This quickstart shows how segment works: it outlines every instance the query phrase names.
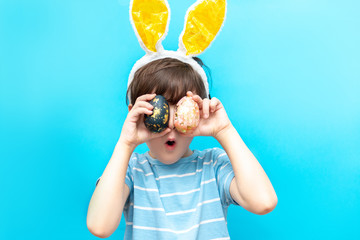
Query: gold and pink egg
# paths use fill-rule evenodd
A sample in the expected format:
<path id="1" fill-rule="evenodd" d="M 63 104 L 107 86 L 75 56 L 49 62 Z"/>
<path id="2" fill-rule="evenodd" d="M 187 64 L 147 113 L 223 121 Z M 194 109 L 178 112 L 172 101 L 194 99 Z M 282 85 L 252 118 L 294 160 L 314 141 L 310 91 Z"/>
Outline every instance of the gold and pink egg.
<path id="1" fill-rule="evenodd" d="M 177 103 L 175 111 L 174 123 L 175 127 L 179 132 L 184 133 L 184 134 L 193 132 L 194 129 L 198 126 L 200 119 L 199 107 L 197 103 L 190 97 L 185 96 Z"/>

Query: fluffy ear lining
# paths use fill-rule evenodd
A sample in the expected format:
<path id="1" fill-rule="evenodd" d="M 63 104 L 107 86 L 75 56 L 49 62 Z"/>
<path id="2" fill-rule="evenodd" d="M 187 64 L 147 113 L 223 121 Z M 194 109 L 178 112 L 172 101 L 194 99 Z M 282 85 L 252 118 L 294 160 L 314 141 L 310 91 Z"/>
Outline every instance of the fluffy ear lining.
<path id="1" fill-rule="evenodd" d="M 131 22 L 137 37 L 141 46 L 147 53 L 151 52 L 155 52 L 159 51 L 163 49 L 161 42 L 165 37 L 167 33 L 168 29 L 168 24 L 170 17 L 170 9 L 168 4 L 166 0 L 132 0 L 130 4 L 130 22 Z"/>
<path id="2" fill-rule="evenodd" d="M 225 19 L 226 13 L 226 0 L 199 0 L 189 8 L 186 15 L 185 20 L 185 24 L 184 29 L 180 36 L 179 41 L 179 51 L 186 52 L 186 55 L 194 56 L 199 54 L 203 52 L 211 43 L 215 38 L 217 34 L 220 30 L 222 26 Z"/>

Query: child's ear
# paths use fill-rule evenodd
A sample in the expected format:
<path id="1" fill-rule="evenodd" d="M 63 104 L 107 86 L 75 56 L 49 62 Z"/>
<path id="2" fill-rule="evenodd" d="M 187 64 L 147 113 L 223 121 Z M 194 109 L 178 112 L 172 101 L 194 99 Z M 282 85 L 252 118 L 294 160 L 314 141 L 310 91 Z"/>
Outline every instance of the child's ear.
<path id="1" fill-rule="evenodd" d="M 134 105 L 130 104 L 128 106 L 128 111 L 132 111 L 131 110 L 133 106 Z"/>

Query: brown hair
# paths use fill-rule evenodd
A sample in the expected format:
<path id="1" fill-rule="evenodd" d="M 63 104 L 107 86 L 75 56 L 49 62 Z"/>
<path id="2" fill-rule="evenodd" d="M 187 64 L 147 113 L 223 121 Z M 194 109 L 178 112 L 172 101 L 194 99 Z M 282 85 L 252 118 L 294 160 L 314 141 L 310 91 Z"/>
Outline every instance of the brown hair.
<path id="1" fill-rule="evenodd" d="M 137 98 L 142 95 L 154 92 L 158 95 L 163 95 L 170 104 L 176 104 L 184 95 L 185 97 L 187 91 L 192 91 L 197 94 L 202 98 L 211 97 L 206 95 L 206 90 L 201 76 L 188 64 L 179 60 L 172 58 L 163 58 L 150 62 L 139 69 L 135 72 L 133 80 L 129 86 L 127 92 L 127 105 L 129 92 L 131 97 L 130 103 L 134 104 Z M 210 72 L 208 68 L 203 63 L 199 58 L 193 57 L 201 66 L 205 66 L 207 71 Z"/>

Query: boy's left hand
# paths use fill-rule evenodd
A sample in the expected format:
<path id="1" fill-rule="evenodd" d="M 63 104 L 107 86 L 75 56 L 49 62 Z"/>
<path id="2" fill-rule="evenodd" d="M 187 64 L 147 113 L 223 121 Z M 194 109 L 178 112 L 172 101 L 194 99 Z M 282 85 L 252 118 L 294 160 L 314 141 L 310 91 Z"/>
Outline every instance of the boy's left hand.
<path id="1" fill-rule="evenodd" d="M 187 96 L 192 98 L 199 106 L 200 114 L 200 120 L 199 125 L 195 128 L 193 132 L 185 135 L 188 136 L 212 136 L 216 138 L 220 132 L 227 129 L 231 127 L 232 125 L 222 104 L 219 99 L 214 97 L 210 99 L 206 98 L 202 100 L 200 96 L 194 95 L 191 91 L 187 91 Z"/>

